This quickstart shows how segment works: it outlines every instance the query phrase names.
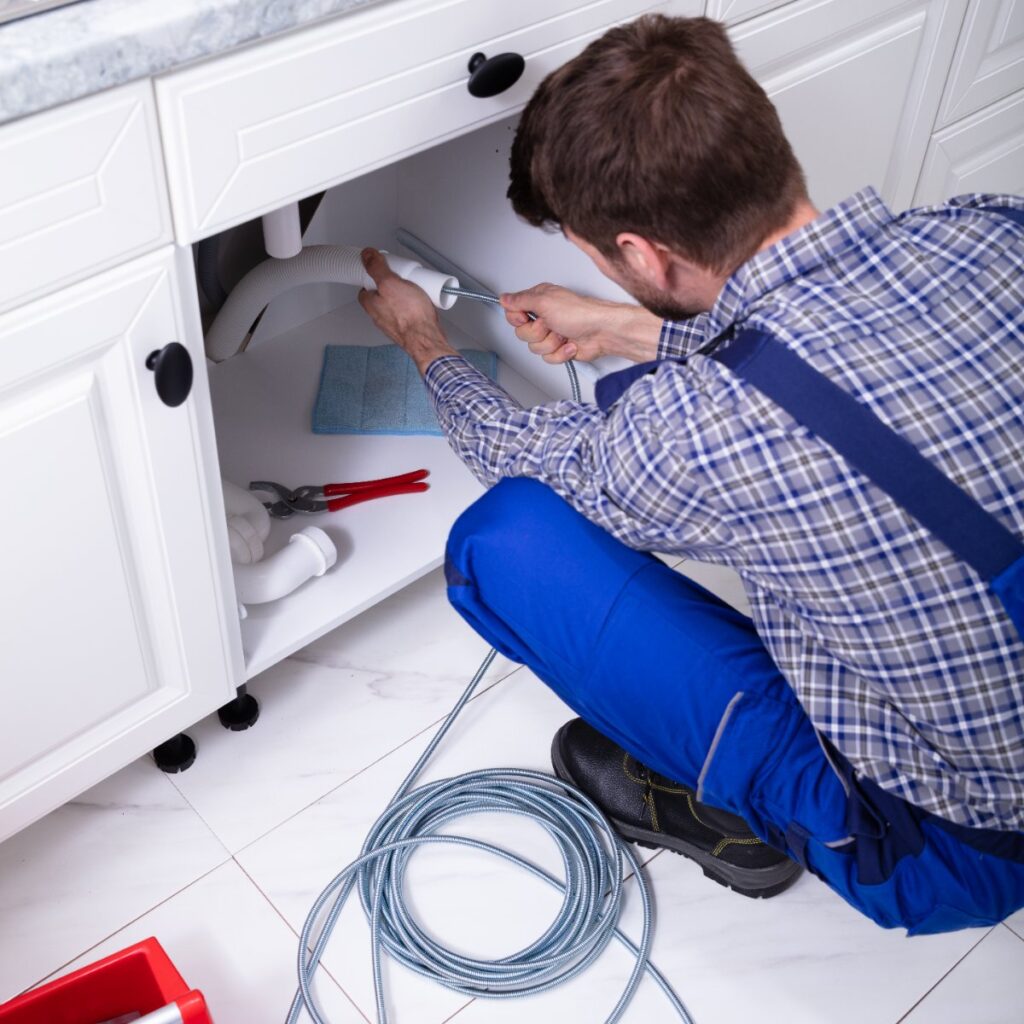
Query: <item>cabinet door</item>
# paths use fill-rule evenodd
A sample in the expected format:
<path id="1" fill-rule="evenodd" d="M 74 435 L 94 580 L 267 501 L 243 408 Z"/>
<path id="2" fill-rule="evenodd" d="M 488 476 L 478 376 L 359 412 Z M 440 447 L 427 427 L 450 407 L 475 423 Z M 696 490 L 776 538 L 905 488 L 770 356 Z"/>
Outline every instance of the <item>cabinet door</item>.
<path id="1" fill-rule="evenodd" d="M 206 453 L 214 451 L 201 346 L 189 344 L 193 326 L 184 314 L 170 248 L 0 318 L 0 475 L 5 496 L 0 512 L 0 564 L 3 568 L 0 623 L 0 840 L 207 714 L 231 697 L 237 681 L 229 656 L 228 610 L 219 586 L 221 568 L 208 511 L 212 498 Z M 197 377 L 191 398 L 174 409 L 161 403 L 146 356 L 175 339 L 190 347 Z M 179 257 L 177 267 L 190 273 L 190 266 Z"/>
<path id="2" fill-rule="evenodd" d="M 972 192 L 1024 194 L 1024 90 L 1009 99 L 996 104 L 936 134 L 929 148 L 915 203 L 921 204 L 939 203 L 952 196 Z"/>
<path id="3" fill-rule="evenodd" d="M 753 16 L 781 6 L 790 0 L 708 0 L 707 7 L 707 17 L 733 24 L 743 21 Z"/>
<path id="4" fill-rule="evenodd" d="M 801 0 L 737 26 L 731 33 L 739 53 L 777 105 L 787 133 L 807 173 L 811 198 L 824 209 L 868 184 L 874 185 L 896 210 L 911 203 L 967 0 Z"/>
<path id="5" fill-rule="evenodd" d="M 970 6 L 952 66 L 941 112 L 940 125 L 947 125 L 1007 96 L 1024 87 L 1024 0 L 973 0 Z"/>

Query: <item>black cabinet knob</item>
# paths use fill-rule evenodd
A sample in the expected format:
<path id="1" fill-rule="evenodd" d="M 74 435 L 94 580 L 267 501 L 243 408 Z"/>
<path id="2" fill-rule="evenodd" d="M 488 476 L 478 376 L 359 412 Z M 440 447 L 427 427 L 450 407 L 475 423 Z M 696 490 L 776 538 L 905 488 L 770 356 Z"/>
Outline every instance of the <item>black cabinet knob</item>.
<path id="1" fill-rule="evenodd" d="M 475 53 L 469 61 L 470 76 L 467 88 L 472 96 L 483 98 L 494 96 L 506 90 L 516 83 L 522 75 L 525 68 L 525 60 L 521 55 L 514 53 L 504 53 L 488 58 L 482 53 Z"/>
<path id="2" fill-rule="evenodd" d="M 152 352 L 146 359 L 146 367 L 154 372 L 157 393 L 162 401 L 170 407 L 175 407 L 183 403 L 189 395 L 193 381 L 193 367 L 190 355 L 185 347 L 177 342 L 171 342 L 163 348 Z"/>

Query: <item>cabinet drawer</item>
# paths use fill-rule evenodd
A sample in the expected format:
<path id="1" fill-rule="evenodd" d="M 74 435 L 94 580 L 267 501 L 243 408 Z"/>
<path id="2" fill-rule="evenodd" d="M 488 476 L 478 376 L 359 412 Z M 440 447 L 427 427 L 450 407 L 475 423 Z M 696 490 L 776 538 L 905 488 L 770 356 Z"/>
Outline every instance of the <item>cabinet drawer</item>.
<path id="1" fill-rule="evenodd" d="M 1024 194 L 1024 90 L 1014 96 L 990 107 L 936 134 L 930 145 L 915 200 L 917 205 L 939 203 L 952 196 L 972 192 Z"/>
<path id="2" fill-rule="evenodd" d="M 612 24 L 663 5 L 651 0 L 517 0 L 516 4 L 498 0 L 399 0 L 379 5 L 273 42 L 158 79 L 156 89 L 166 148 L 177 239 L 184 244 L 257 216 L 287 201 L 333 185 L 440 140 L 500 118 L 524 104 L 543 77 Z M 466 91 L 468 59 L 478 50 L 490 55 L 512 50 L 526 57 L 527 69 L 517 84 L 494 98 L 477 99 Z"/>
<path id="3" fill-rule="evenodd" d="M 944 126 L 979 110 L 987 105 L 1005 98 L 1024 87 L 1024 0 L 973 0 L 968 10 L 952 66 L 940 114 L 939 125 Z"/>
<path id="4" fill-rule="evenodd" d="M 93 272 L 155 248 L 170 240 L 170 223 L 153 98 L 148 83 L 139 83 L 0 127 L 0 311 L 80 279 Z"/>

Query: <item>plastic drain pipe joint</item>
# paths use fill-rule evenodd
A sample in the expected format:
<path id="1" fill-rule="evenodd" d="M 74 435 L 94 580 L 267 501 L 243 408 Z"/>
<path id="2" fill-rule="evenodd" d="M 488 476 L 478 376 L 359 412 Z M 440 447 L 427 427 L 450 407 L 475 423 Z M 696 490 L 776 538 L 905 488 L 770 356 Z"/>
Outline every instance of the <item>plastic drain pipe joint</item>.
<path id="1" fill-rule="evenodd" d="M 292 535 L 287 546 L 264 559 L 264 544 L 270 532 L 270 517 L 260 500 L 251 492 L 228 480 L 222 480 L 226 515 L 236 593 L 243 618 L 245 605 L 265 603 L 283 597 L 311 578 L 321 576 L 337 562 L 337 549 L 325 532 L 318 527 L 309 526 Z"/>

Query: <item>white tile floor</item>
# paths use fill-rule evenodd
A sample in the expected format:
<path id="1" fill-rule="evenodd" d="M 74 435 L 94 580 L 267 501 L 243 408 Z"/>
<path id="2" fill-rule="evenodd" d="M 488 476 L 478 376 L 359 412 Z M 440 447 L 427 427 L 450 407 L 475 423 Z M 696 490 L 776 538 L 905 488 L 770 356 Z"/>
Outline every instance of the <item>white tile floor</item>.
<path id="1" fill-rule="evenodd" d="M 217 1024 L 261 1024 L 282 1021 L 293 990 L 296 934 L 317 891 L 356 853 L 363 836 L 486 651 L 447 606 L 439 574 L 433 574 L 260 677 L 252 686 L 264 713 L 254 730 L 230 735 L 212 719 L 191 730 L 201 753 L 192 770 L 172 779 L 141 760 L 0 847 L 0 1000 L 149 935 L 158 936 L 189 982 L 205 991 Z M 911 940 L 876 928 L 807 876 L 777 900 L 750 901 L 706 881 L 694 864 L 660 853 L 647 862 L 658 913 L 653 957 L 675 984 L 698 1024 L 739 1024 L 753 1019 L 791 1024 L 1018 1024 L 1024 1020 L 1024 912 L 993 929 Z M 433 932 L 457 948 L 492 957 L 517 948 L 541 933 L 557 905 L 553 891 L 507 866 L 456 849 L 419 852 L 410 869 L 411 904 Z M 490 766 L 548 767 L 549 737 L 571 713 L 527 671 L 499 661 L 428 769 L 424 779 Z M 481 1024 L 530 1019 L 532 1024 L 603 1021 L 632 966 L 622 949 L 613 944 L 582 979 L 526 1002 L 469 1001 L 389 963 L 384 971 L 395 1022 Z M 317 989 L 328 1019 L 346 1024 L 375 1019 L 366 924 L 355 905 L 341 920 Z M 557 871 L 556 855 L 541 831 L 504 817 L 468 820 L 459 830 L 502 842 Z M 645 980 L 623 1021 L 641 1024 L 675 1020 L 657 987 Z M 743 599 L 734 579 L 697 565 L 684 570 L 742 607 Z M 640 921 L 637 900 L 629 896 L 624 913 L 624 928 L 634 934 Z"/>

